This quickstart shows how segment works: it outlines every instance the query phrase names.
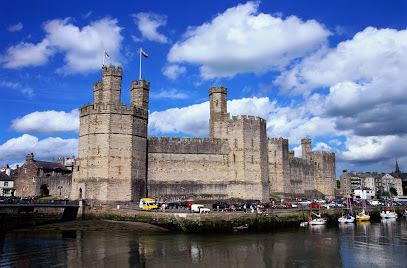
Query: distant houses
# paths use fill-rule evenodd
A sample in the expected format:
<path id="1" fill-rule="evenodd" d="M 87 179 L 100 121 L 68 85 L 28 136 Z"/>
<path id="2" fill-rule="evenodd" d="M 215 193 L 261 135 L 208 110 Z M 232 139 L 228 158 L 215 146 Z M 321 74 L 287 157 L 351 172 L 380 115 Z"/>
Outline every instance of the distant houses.
<path id="1" fill-rule="evenodd" d="M 407 193 L 404 192 L 403 186 L 403 182 L 399 171 L 398 173 L 396 168 L 396 172 L 389 173 L 367 172 L 357 172 L 353 171 L 349 172 L 345 169 L 340 177 L 340 188 L 341 195 L 346 196 L 352 196 L 356 198 L 365 199 L 369 199 L 380 198 L 384 196 L 390 196 L 395 197 L 395 195 L 402 196 Z"/>

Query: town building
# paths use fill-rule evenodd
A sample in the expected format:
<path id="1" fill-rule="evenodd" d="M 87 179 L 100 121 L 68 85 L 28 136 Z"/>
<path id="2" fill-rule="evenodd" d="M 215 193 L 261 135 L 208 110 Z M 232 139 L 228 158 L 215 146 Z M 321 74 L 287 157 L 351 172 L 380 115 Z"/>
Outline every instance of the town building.
<path id="1" fill-rule="evenodd" d="M 10 166 L 6 164 L 1 167 L 0 172 L 0 196 L 3 197 L 10 197 L 14 195 L 14 183 L 13 176 L 16 170 L 9 167 Z"/>
<path id="2" fill-rule="evenodd" d="M 72 171 L 60 163 L 51 162 L 35 160 L 33 152 L 26 156 L 26 161 L 22 166 L 18 168 L 18 171 L 14 178 L 15 196 L 21 197 L 36 196 L 46 196 L 51 195 L 63 199 L 70 196 L 72 184 Z"/>
<path id="3" fill-rule="evenodd" d="M 289 151 L 288 140 L 283 138 L 268 138 L 266 131 L 266 121 L 259 117 L 241 115 L 231 117 L 227 110 L 227 88 L 221 86 L 209 88 L 210 110 L 209 137 L 204 138 L 156 137 L 147 135 L 150 83 L 143 79 L 130 83 L 130 105 L 121 103 L 120 98 L 121 93 L 122 67 L 102 66 L 102 82 L 98 81 L 93 86 L 93 103 L 80 107 L 79 147 L 72 182 L 71 199 L 90 199 L 102 202 L 126 202 L 135 201 L 147 196 L 156 198 L 161 201 L 214 200 L 236 198 L 240 199 L 268 201 L 272 198 L 334 198 L 336 185 L 335 154 L 331 152 L 312 152 L 311 139 L 302 139 L 302 158 L 295 157 L 293 151 Z"/>

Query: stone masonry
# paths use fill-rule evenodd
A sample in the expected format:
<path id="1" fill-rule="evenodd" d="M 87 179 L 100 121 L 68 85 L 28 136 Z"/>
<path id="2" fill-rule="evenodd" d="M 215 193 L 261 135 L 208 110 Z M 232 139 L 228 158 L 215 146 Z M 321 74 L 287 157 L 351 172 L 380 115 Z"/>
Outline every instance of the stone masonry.
<path id="1" fill-rule="evenodd" d="M 297 198 L 318 197 L 333 198 L 336 185 L 335 162 L 335 153 L 319 152 L 311 152 L 311 139 L 302 139 L 302 158 L 297 158 L 288 150 L 288 139 L 267 137 L 265 120 L 259 117 L 249 116 L 231 116 L 227 111 L 227 88 L 221 87 L 209 89 L 210 107 L 210 138 L 195 138 L 163 137 L 147 136 L 149 92 L 150 86 L 145 80 L 133 81 L 131 87 L 131 102 L 129 108 L 120 102 L 122 67 L 102 67 L 102 82 L 94 83 L 94 103 L 86 105 L 80 109 L 79 151 L 73 176 L 72 195 L 74 199 L 84 198 L 97 200 L 101 202 L 136 201 L 142 197 L 149 196 L 164 202 L 194 200 L 214 200 L 234 198 L 267 201 L 271 198 Z"/>

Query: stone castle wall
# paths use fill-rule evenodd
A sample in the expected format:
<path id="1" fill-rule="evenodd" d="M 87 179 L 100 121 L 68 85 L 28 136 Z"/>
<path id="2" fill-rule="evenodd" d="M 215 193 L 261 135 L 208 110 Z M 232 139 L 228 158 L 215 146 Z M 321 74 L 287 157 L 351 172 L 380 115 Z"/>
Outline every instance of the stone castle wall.
<path id="1" fill-rule="evenodd" d="M 311 139 L 302 139 L 303 157 L 298 159 L 288 149 L 288 139 L 267 137 L 265 119 L 252 116 L 231 116 L 227 111 L 227 88 L 221 87 L 209 89 L 210 107 L 210 137 L 203 140 L 199 138 L 183 138 L 153 137 L 147 138 L 149 90 L 150 84 L 143 80 L 133 81 L 130 87 L 131 101 L 129 108 L 120 102 L 121 80 L 122 68 L 102 67 L 103 82 L 94 83 L 94 103 L 86 105 L 80 109 L 79 153 L 72 182 L 72 197 L 77 198 L 93 198 L 103 202 L 116 201 L 135 201 L 147 195 L 164 202 L 207 199 L 215 200 L 233 198 L 267 201 L 272 197 L 277 198 L 311 197 L 316 194 L 333 197 L 335 178 L 335 157 L 333 153 L 315 153 L 311 151 Z"/>

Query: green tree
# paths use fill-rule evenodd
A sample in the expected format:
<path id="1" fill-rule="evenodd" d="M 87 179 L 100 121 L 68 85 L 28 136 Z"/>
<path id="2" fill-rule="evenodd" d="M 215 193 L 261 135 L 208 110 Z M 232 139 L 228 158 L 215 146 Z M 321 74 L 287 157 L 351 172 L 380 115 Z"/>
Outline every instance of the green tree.
<path id="1" fill-rule="evenodd" d="M 394 196 L 398 196 L 397 190 L 393 187 L 391 187 L 390 190 L 391 195 Z"/>

